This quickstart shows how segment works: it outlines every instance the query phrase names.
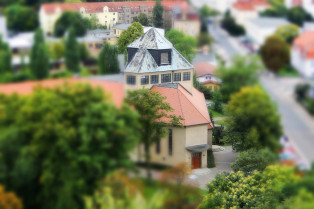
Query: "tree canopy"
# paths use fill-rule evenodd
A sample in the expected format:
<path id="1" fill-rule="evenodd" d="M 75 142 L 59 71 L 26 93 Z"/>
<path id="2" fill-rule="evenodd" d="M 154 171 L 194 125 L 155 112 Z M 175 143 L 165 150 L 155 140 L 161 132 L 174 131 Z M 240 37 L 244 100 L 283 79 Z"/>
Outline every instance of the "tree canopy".
<path id="1" fill-rule="evenodd" d="M 260 50 L 260 54 L 265 65 L 268 69 L 273 71 L 276 72 L 278 71 L 285 66 L 290 63 L 290 53 L 289 46 L 282 38 L 275 35 L 272 35 L 267 38 L 265 42 L 261 47 Z"/>
<path id="2" fill-rule="evenodd" d="M 1 35 L 0 36 L 0 74 L 2 74 L 6 72 L 11 72 L 12 70 L 11 59 L 12 61 L 12 54 L 10 49 L 7 43 L 4 42 Z"/>
<path id="3" fill-rule="evenodd" d="M 89 24 L 88 20 L 84 19 L 79 13 L 71 11 L 65 11 L 55 23 L 54 28 L 54 35 L 58 37 L 64 36 L 68 29 L 72 27 L 75 28 L 75 35 L 78 36 L 84 36 L 89 25 Z"/>
<path id="4" fill-rule="evenodd" d="M 127 50 L 127 46 L 139 37 L 144 33 L 142 25 L 138 22 L 133 22 L 131 26 L 128 27 L 128 29 L 122 32 L 118 40 L 118 52 L 122 54 L 125 54 Z"/>
<path id="5" fill-rule="evenodd" d="M 280 117 L 278 114 L 274 105 L 267 94 L 258 86 L 252 87 L 244 87 L 237 93 L 233 94 L 225 110 L 225 111 L 228 116 L 226 120 L 226 134 L 223 140 L 232 144 L 234 149 L 238 151 L 244 151 L 253 148 L 257 149 L 268 148 L 275 152 L 280 148 L 279 143 L 279 139 L 282 133 L 282 130 L 280 122 Z"/>
<path id="6" fill-rule="evenodd" d="M 139 22 L 141 25 L 146 26 L 150 26 L 151 24 L 151 23 L 146 14 L 144 13 L 140 13 L 139 15 L 133 18 L 134 23 L 135 22 Z"/>
<path id="7" fill-rule="evenodd" d="M 293 24 L 288 24 L 290 25 L 286 25 L 278 27 L 276 31 L 275 30 L 275 35 L 276 35 L 280 37 L 284 40 L 289 44 L 293 44 L 292 43 L 295 37 L 297 37 L 299 34 L 299 27 L 297 25 Z"/>
<path id="8" fill-rule="evenodd" d="M 31 96 L 21 96 L 14 95 L 8 96 L 0 95 L 1 106 L 0 111 L 0 168 L 1 172 L 0 181 L 8 190 L 13 191 L 21 198 L 25 209 L 44 208 L 49 209 L 84 208 L 83 196 L 92 194 L 101 179 L 117 168 L 129 168 L 132 164 L 128 155 L 129 151 L 133 149 L 139 136 L 138 114 L 128 106 L 122 105 L 119 110 L 111 103 L 108 96 L 99 88 L 95 89 L 86 84 L 80 84 L 74 85 L 64 84 L 58 87 L 46 89 L 38 87 Z"/>
<path id="9" fill-rule="evenodd" d="M 38 26 L 39 22 L 38 23 L 38 18 L 37 11 L 29 7 L 20 5 L 21 4 L 15 4 L 10 6 L 5 9 L 5 14 L 7 18 L 7 25 L 10 30 L 21 32 L 19 31 L 31 31 L 35 30 Z"/>
<path id="10" fill-rule="evenodd" d="M 156 1 L 153 11 L 153 25 L 158 28 L 163 28 L 164 24 L 163 19 L 163 13 L 164 9 L 162 5 L 161 6 L 161 2 L 160 0 L 156 0 Z"/>
<path id="11" fill-rule="evenodd" d="M 234 57 L 232 61 L 233 64 L 229 67 L 223 66 L 224 65 L 219 66 L 215 72 L 218 77 L 222 79 L 222 82 L 220 90 L 222 94 L 224 102 L 228 102 L 232 94 L 237 92 L 244 86 L 250 86 L 255 85 L 258 81 L 258 72 L 262 67 L 259 62 L 255 57 Z"/>
<path id="12" fill-rule="evenodd" d="M 306 21 L 311 21 L 313 20 L 312 16 L 305 11 L 302 7 L 298 6 L 291 8 L 287 13 L 287 17 L 289 21 L 302 27 L 303 23 Z"/>
<path id="13" fill-rule="evenodd" d="M 98 61 L 99 69 L 99 73 L 104 74 L 115 74 L 120 73 L 120 70 L 118 58 L 118 52 L 117 47 L 109 44 L 110 43 L 105 43 L 99 55 Z"/>
<path id="14" fill-rule="evenodd" d="M 240 36 L 245 34 L 245 28 L 241 25 L 237 24 L 235 20 L 230 14 L 230 12 L 226 12 L 223 19 L 221 23 L 221 27 L 225 29 L 230 35 L 235 36 Z"/>
<path id="15" fill-rule="evenodd" d="M 65 47 L 66 45 L 65 58 L 65 63 L 68 70 L 74 72 L 79 72 L 80 64 L 80 54 L 79 45 L 76 39 L 75 34 L 75 30 L 72 26 L 69 30 L 66 40 Z"/>
<path id="16" fill-rule="evenodd" d="M 182 32 L 177 30 L 171 29 L 166 33 L 166 37 L 181 54 L 190 62 L 192 61 L 196 54 L 197 41 L 194 37 L 186 35 Z"/>
<path id="17" fill-rule="evenodd" d="M 148 149 L 145 149 L 145 159 L 148 166 L 147 174 L 148 178 L 151 178 L 150 167 L 150 153 L 148 150 L 149 146 L 153 144 L 159 140 L 167 134 L 169 127 L 178 126 L 182 125 L 180 121 L 184 119 L 182 118 L 170 113 L 174 110 L 169 103 L 163 101 L 167 98 L 162 96 L 159 92 L 146 89 L 139 89 L 141 90 L 130 91 L 125 101 L 132 106 L 138 111 L 140 115 L 141 133 L 140 142 Z"/>
<path id="18" fill-rule="evenodd" d="M 36 31 L 34 38 L 34 43 L 31 50 L 30 61 L 30 68 L 33 75 L 36 79 L 43 79 L 47 77 L 48 77 L 49 71 L 49 56 L 46 47 L 44 35 L 42 29 L 38 28 Z"/>

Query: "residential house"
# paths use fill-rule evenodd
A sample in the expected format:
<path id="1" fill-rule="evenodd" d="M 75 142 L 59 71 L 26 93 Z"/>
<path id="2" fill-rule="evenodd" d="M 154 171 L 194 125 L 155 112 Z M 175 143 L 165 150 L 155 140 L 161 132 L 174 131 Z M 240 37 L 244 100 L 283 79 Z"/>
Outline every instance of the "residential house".
<path id="1" fill-rule="evenodd" d="M 259 18 L 248 19 L 246 23 L 246 34 L 253 43 L 254 44 L 254 48 L 257 49 L 264 43 L 268 36 L 272 36 L 279 27 L 291 24 L 291 23 L 286 20 L 285 18 L 265 17 L 257 17 Z"/>
<path id="2" fill-rule="evenodd" d="M 201 25 L 199 15 L 194 12 L 190 12 L 185 14 L 183 13 L 177 14 L 173 22 L 173 29 L 178 30 L 189 36 L 198 37 L 200 33 L 200 29 Z M 184 14 L 185 16 L 182 15 Z"/>
<path id="3" fill-rule="evenodd" d="M 256 18 L 259 16 L 259 12 L 266 10 L 270 5 L 269 4 L 267 1 L 268 0 L 237 0 L 232 6 L 230 11 L 231 11 L 232 16 L 234 17 L 237 23 L 245 26 L 247 20 Z"/>
<path id="4" fill-rule="evenodd" d="M 300 74 L 306 77 L 313 78 L 314 78 L 314 30 L 312 31 L 307 31 L 298 36 L 294 41 L 291 50 L 291 64 L 294 68 L 298 70 Z"/>
<path id="5" fill-rule="evenodd" d="M 312 0 L 285 0 L 285 6 L 290 9 L 291 8 L 296 6 L 300 6 L 301 7 L 308 13 L 314 17 L 314 1 Z"/>
<path id="6" fill-rule="evenodd" d="M 184 127 L 169 127 L 168 136 L 162 139 L 149 148 L 152 163 L 163 164 L 171 166 L 183 162 L 187 162 L 193 168 L 207 168 L 207 150 L 211 148 L 212 136 L 212 127 L 205 101 L 204 95 L 193 87 L 193 76 L 194 68 L 173 46 L 165 37 L 158 33 L 156 29 L 153 28 L 147 32 L 128 46 L 128 64 L 124 72 L 125 86 L 125 90 L 133 90 L 145 88 L 160 92 L 165 97 L 167 102 L 171 105 L 174 110 L 173 114 L 184 117 L 182 123 Z M 144 161 L 144 146 L 140 146 L 132 158 L 137 161 Z"/>
<path id="7" fill-rule="evenodd" d="M 57 19 L 61 16 L 64 11 L 75 11 L 81 14 L 85 18 L 95 18 L 99 24 L 105 26 L 110 29 L 117 24 L 129 24 L 133 22 L 134 17 L 136 17 L 142 13 L 146 14 L 148 18 L 152 18 L 152 12 L 156 1 L 125 1 L 123 2 L 96 2 L 74 3 L 46 3 L 42 4 L 40 9 L 39 14 L 40 23 L 41 27 L 46 34 L 53 34 L 54 30 L 54 26 Z M 167 1 L 165 0 L 161 2 L 164 8 L 163 18 L 164 20 L 165 28 L 173 28 L 173 19 L 174 15 L 173 11 L 178 10 L 183 13 L 190 12 L 192 9 L 186 1 Z"/>
<path id="8" fill-rule="evenodd" d="M 196 64 L 195 63 L 194 67 L 196 74 L 197 81 L 201 84 L 205 86 L 211 90 L 214 91 L 219 89 L 221 84 L 221 79 L 217 78 L 214 74 L 214 73 L 216 66 L 206 62 L 201 62 Z"/>

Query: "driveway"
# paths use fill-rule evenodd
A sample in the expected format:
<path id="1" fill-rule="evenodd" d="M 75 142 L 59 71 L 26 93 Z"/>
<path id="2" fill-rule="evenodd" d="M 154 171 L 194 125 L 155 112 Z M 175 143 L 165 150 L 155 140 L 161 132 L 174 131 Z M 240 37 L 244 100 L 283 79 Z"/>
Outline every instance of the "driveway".
<path id="1" fill-rule="evenodd" d="M 279 78 L 265 74 L 260 77 L 261 83 L 266 91 L 268 92 L 272 99 L 277 105 L 285 135 L 287 136 L 301 158 L 308 168 L 310 168 L 311 164 L 314 160 L 314 119 L 308 114 L 304 108 L 297 103 L 294 97 L 294 89 L 297 84 L 306 82 L 301 78 Z"/>

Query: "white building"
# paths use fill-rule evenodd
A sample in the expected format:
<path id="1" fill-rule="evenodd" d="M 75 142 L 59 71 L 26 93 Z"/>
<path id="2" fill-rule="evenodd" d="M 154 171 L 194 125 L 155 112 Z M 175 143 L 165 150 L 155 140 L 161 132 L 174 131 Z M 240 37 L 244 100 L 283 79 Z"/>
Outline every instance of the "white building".
<path id="1" fill-rule="evenodd" d="M 268 2 L 265 0 L 237 0 L 237 1 L 233 3 L 231 10 L 231 14 L 235 19 L 237 23 L 242 25 L 246 25 L 247 20 L 251 19 L 256 18 L 259 16 L 259 12 L 261 12 L 265 10 L 270 6 Z"/>
<path id="2" fill-rule="evenodd" d="M 205 1 L 202 1 L 203 4 L 201 5 L 196 5 L 200 7 L 205 5 L 218 11 L 221 13 L 227 12 L 226 11 L 231 9 L 232 5 L 236 0 L 209 0 Z"/>
<path id="3" fill-rule="evenodd" d="M 300 6 L 306 11 L 314 17 L 314 1 L 312 0 L 285 0 L 285 4 L 287 8 L 291 8 L 296 6 Z"/>
<path id="4" fill-rule="evenodd" d="M 264 43 L 268 36 L 273 35 L 278 28 L 278 27 L 291 24 L 286 19 L 282 18 L 281 18 L 280 18 L 258 17 L 260 18 L 256 18 L 247 20 L 246 25 L 246 35 L 253 41 L 256 48 L 258 48 Z"/>
<path id="5" fill-rule="evenodd" d="M 314 78 L 314 30 L 310 31 L 305 32 L 299 36 L 294 40 L 293 45 L 291 51 L 291 65 L 296 69 L 300 72 L 299 73 L 306 77 L 313 78 Z"/>

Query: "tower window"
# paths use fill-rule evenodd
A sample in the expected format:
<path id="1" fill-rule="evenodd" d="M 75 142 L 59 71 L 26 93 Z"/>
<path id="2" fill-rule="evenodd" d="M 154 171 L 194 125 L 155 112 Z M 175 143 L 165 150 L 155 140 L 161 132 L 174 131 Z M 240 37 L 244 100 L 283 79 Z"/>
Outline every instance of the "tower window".
<path id="1" fill-rule="evenodd" d="M 173 80 L 176 81 L 181 81 L 181 73 L 174 73 L 174 77 Z"/>
<path id="2" fill-rule="evenodd" d="M 191 73 L 189 72 L 184 72 L 183 75 L 183 81 L 186 81 L 191 79 Z"/>
<path id="3" fill-rule="evenodd" d="M 162 74 L 161 77 L 161 83 L 164 83 L 171 82 L 171 74 L 170 73 L 168 74 Z"/>
<path id="4" fill-rule="evenodd" d="M 149 84 L 149 76 L 141 76 L 141 85 L 144 85 Z"/>
<path id="5" fill-rule="evenodd" d="M 159 75 L 151 75 L 151 84 L 158 84 L 159 82 Z"/>
<path id="6" fill-rule="evenodd" d="M 161 64 L 169 64 L 168 53 L 161 53 Z"/>
<path id="7" fill-rule="evenodd" d="M 127 84 L 134 85 L 136 84 L 136 77 L 134 76 L 127 76 Z"/>

